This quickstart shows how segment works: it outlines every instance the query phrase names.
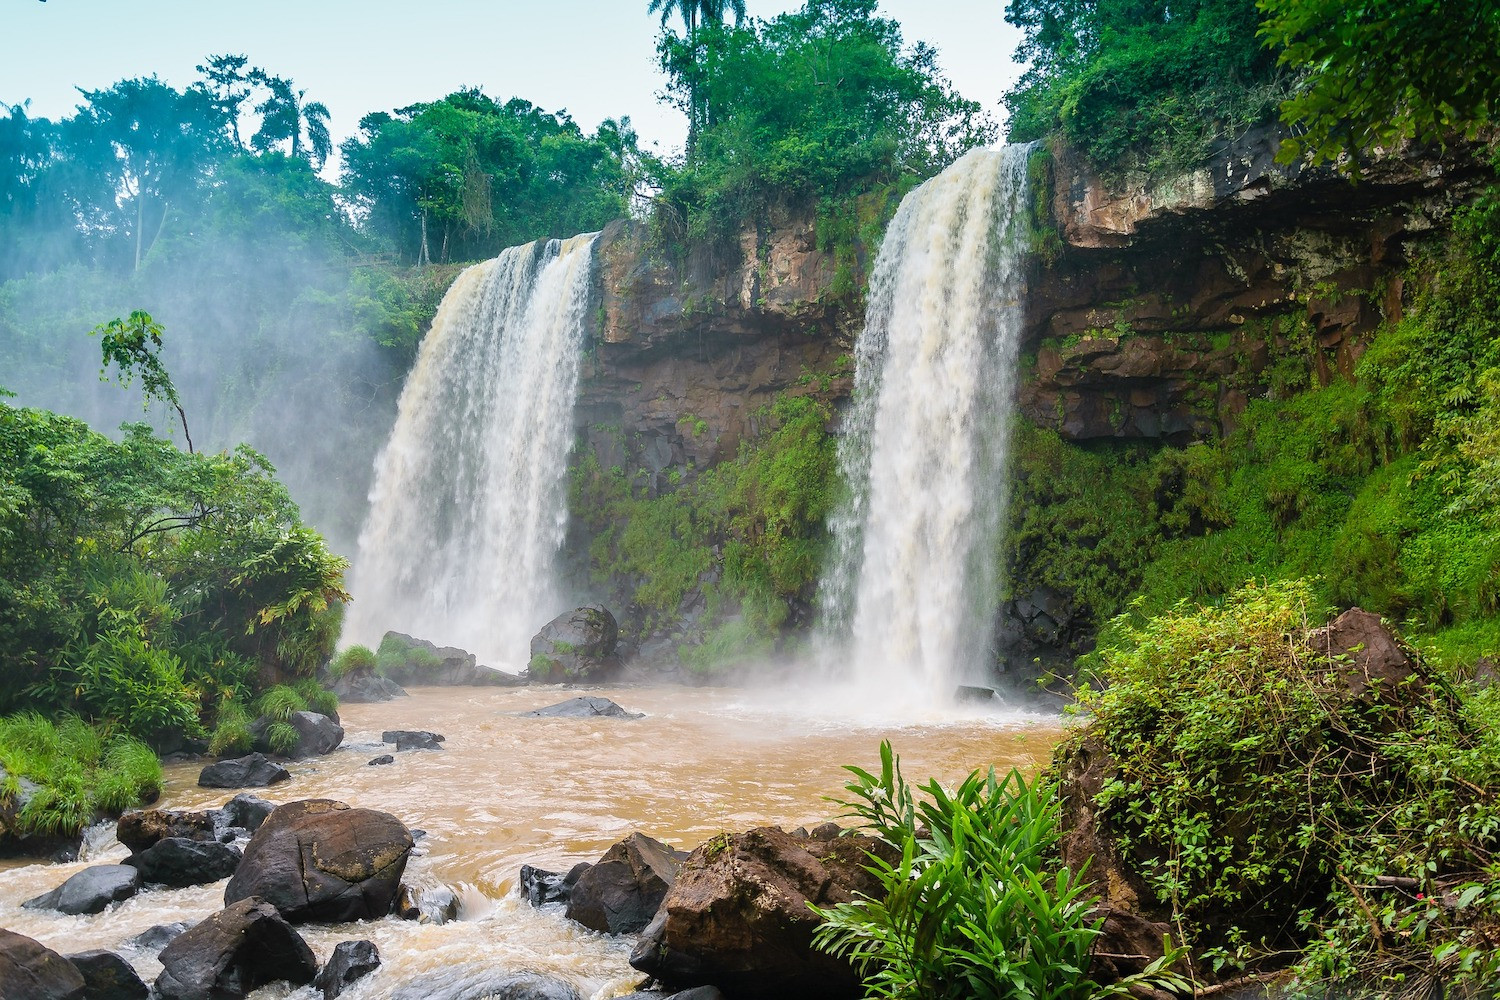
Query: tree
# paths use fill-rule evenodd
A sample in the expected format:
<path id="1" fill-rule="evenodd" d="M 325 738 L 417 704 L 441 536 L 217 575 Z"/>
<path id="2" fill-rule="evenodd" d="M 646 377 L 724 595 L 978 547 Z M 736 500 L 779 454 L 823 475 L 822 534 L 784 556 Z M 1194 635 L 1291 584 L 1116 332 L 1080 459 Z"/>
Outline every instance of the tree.
<path id="1" fill-rule="evenodd" d="M 117 318 L 95 327 L 91 334 L 100 338 L 102 363 L 101 378 L 106 378 L 108 368 L 112 363 L 118 370 L 121 384 L 127 388 L 137 377 L 141 380 L 144 396 L 148 402 L 154 399 L 171 405 L 180 417 L 189 454 L 194 452 L 185 414 L 174 385 L 160 357 L 164 328 L 144 311 L 134 310 L 125 321 Z"/>
<path id="2" fill-rule="evenodd" d="M 1456 137 L 1471 137 L 1500 116 L 1500 5 L 1493 0 L 1369 0 L 1355 5 L 1336 0 L 1257 0 L 1265 18 L 1260 33 L 1269 45 L 1282 48 L 1280 61 L 1305 74 L 1294 95 L 1282 105 L 1283 119 L 1299 131 L 1283 145 L 1282 158 L 1289 161 L 1305 155 L 1314 162 L 1344 159 L 1344 168 L 1357 172 L 1361 155 L 1377 147 L 1391 148 L 1405 141 L 1441 146 Z"/>
<path id="3" fill-rule="evenodd" d="M 687 151 L 690 156 L 695 147 L 698 130 L 704 124 L 705 110 L 697 94 L 698 31 L 700 23 L 706 25 L 718 25 L 724 22 L 728 13 L 733 13 L 736 27 L 742 24 L 746 13 L 745 0 L 649 0 L 648 13 L 660 13 L 662 28 L 666 27 L 674 12 L 682 19 L 686 33 L 685 37 L 690 63 L 683 69 L 689 92 L 688 108 L 689 124 Z"/>
<path id="4" fill-rule="evenodd" d="M 239 120 L 243 106 L 250 96 L 253 82 L 245 68 L 249 59 L 245 54 L 223 54 L 208 57 L 206 64 L 199 64 L 195 68 L 204 78 L 195 85 L 208 94 L 216 107 L 229 126 L 234 149 L 242 153 L 245 148 L 239 129 Z"/>
<path id="5" fill-rule="evenodd" d="M 320 169 L 332 151 L 332 143 L 327 124 L 330 116 L 328 108 L 320 102 L 308 102 L 305 89 L 295 89 L 290 81 L 257 68 L 250 75 L 250 79 L 267 89 L 269 95 L 254 108 L 262 117 L 261 126 L 251 138 L 251 148 L 264 152 L 274 147 L 278 142 L 287 141 L 292 157 L 308 157 L 316 169 Z M 304 131 L 306 135 L 305 146 L 303 140 Z"/>

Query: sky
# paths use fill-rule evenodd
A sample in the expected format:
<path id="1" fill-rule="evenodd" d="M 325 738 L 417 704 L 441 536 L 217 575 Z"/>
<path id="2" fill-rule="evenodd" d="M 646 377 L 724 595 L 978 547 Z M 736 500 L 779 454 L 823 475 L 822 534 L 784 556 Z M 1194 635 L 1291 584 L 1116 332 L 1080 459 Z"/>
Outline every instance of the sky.
<path id="1" fill-rule="evenodd" d="M 654 57 L 660 17 L 647 14 L 648 0 L 323 0 L 235 2 L 223 0 L 0 0 L 0 102 L 10 105 L 30 99 L 30 115 L 54 118 L 69 116 L 80 99 L 76 87 L 98 90 L 120 79 L 155 74 L 173 87 L 184 88 L 198 77 L 194 67 L 210 54 L 241 53 L 328 105 L 335 142 L 354 133 L 363 114 L 439 98 L 463 86 L 478 86 L 495 99 L 521 97 L 549 111 L 566 110 L 588 131 L 605 118 L 630 116 L 646 148 L 665 154 L 681 148 L 686 129 L 681 113 L 657 100 L 665 82 Z M 881 0 L 880 12 L 901 22 L 907 42 L 923 40 L 938 48 L 941 65 L 962 95 L 979 102 L 999 120 L 1001 95 L 1022 70 L 1011 61 L 1020 34 L 1003 20 L 1004 0 Z M 775 0 L 746 0 L 749 16 L 768 17 L 801 5 Z"/>

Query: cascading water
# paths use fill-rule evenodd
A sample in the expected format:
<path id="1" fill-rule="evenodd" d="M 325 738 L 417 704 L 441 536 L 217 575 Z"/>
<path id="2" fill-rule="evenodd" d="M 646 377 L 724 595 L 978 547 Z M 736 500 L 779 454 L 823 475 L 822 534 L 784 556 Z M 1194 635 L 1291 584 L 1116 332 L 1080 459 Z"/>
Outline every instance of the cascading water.
<path id="1" fill-rule="evenodd" d="M 565 476 L 567 452 L 573 441 L 573 410 L 586 325 L 595 234 L 508 248 L 499 257 L 464 270 L 445 296 L 400 399 L 397 420 L 390 439 L 378 457 L 370 510 L 359 540 L 346 639 L 373 645 L 388 628 L 468 649 L 492 666 L 524 667 L 530 636 L 558 611 L 554 562 L 566 528 Z"/>
<path id="2" fill-rule="evenodd" d="M 854 395 L 839 448 L 840 472 L 848 488 L 847 499 L 831 520 L 835 554 L 821 587 L 825 635 L 864 685 L 891 697 L 931 701 L 951 694 L 953 684 L 980 663 L 990 638 L 990 621 L 998 590 L 998 537 L 1004 505 L 1007 439 L 1022 311 L 1029 145 L 972 151 L 905 197 L 883 240 L 870 283 L 865 327 L 857 339 Z"/>

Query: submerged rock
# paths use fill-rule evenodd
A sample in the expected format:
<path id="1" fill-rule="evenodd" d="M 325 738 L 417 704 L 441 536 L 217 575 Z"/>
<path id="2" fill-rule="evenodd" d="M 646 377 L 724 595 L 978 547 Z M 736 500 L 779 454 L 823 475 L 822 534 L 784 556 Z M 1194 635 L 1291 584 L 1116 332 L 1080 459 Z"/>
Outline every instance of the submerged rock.
<path id="1" fill-rule="evenodd" d="M 382 743 L 394 743 L 398 752 L 415 749 L 428 750 L 440 750 L 445 749 L 440 745 L 447 739 L 441 734 L 425 731 L 392 730 L 382 732 Z"/>
<path id="2" fill-rule="evenodd" d="M 373 758 L 367 762 L 367 766 L 377 766 L 393 764 L 395 758 L 389 754 L 384 754 Z"/>
<path id="3" fill-rule="evenodd" d="M 243 899 L 210 916 L 176 938 L 158 956 L 164 968 L 154 985 L 160 1000 L 229 1000 L 242 997 L 270 982 L 285 980 L 301 986 L 313 981 L 318 969 L 314 954 L 302 938 L 270 904 L 256 899 Z"/>
<path id="4" fill-rule="evenodd" d="M 328 961 L 314 979 L 313 986 L 323 994 L 325 1000 L 332 1000 L 355 982 L 377 970 L 382 964 L 376 944 L 367 940 L 341 941 L 335 948 Z"/>
<path id="5" fill-rule="evenodd" d="M 640 833 L 633 833 L 626 839 L 612 846 L 597 863 L 580 873 L 568 895 L 566 916 L 591 930 L 614 934 L 638 932 L 650 922 L 668 891 L 675 882 L 678 869 L 687 855 Z"/>
<path id="6" fill-rule="evenodd" d="M 63 956 L 28 937 L 0 928 L 0 986 L 4 987 L 3 996 L 8 1000 L 13 997 L 17 1000 L 84 1000 L 86 984 L 84 978 L 77 968 Z"/>
<path id="7" fill-rule="evenodd" d="M 331 689 L 341 702 L 352 704 L 385 702 L 400 697 L 408 697 L 407 692 L 395 681 L 376 673 L 367 666 L 350 671 L 334 680 Z"/>
<path id="8" fill-rule="evenodd" d="M 155 955 L 192 926 L 184 920 L 165 924 L 154 925 L 126 941 L 125 946 Z"/>
<path id="9" fill-rule="evenodd" d="M 297 743 L 281 755 L 293 759 L 301 759 L 328 754 L 339 747 L 344 737 L 344 731 L 337 721 L 323 714 L 307 711 L 298 711 L 291 714 L 286 721 L 299 734 Z M 254 749 L 261 753 L 273 753 L 269 740 L 269 731 L 275 720 L 263 715 L 250 725 Z"/>
<path id="10" fill-rule="evenodd" d="M 124 958 L 110 951 L 94 950 L 65 956 L 82 975 L 85 982 L 85 995 L 88 1000 L 148 1000 L 150 990 L 133 968 Z"/>
<path id="11" fill-rule="evenodd" d="M 870 851 L 895 861 L 894 848 L 864 835 L 821 841 L 797 838 L 775 827 L 765 827 L 734 835 L 725 834 L 699 846 L 680 867 L 675 882 L 629 958 L 632 965 L 676 991 L 712 984 L 731 998 L 785 997 L 858 998 L 863 991 L 860 977 L 848 963 L 814 950 L 811 937 L 819 921 L 807 904 L 824 907 L 863 895 L 879 897 L 882 885 L 867 869 Z"/>
<path id="12" fill-rule="evenodd" d="M 390 1000 L 582 1000 L 573 986 L 561 980 L 529 972 L 506 973 L 483 967 L 447 971 L 442 977 L 396 991 Z"/>
<path id="13" fill-rule="evenodd" d="M 224 760 L 206 766 L 200 774 L 198 783 L 200 787 L 223 788 L 266 787 L 289 779 L 291 775 L 287 769 L 271 761 L 261 753 L 255 752 L 240 758 Z"/>
<path id="14" fill-rule="evenodd" d="M 126 865 L 101 865 L 88 868 L 73 875 L 55 889 L 25 901 L 23 907 L 29 909 L 48 909 L 71 915 L 95 914 L 101 912 L 112 903 L 130 898 L 139 891 L 142 879 L 136 868 Z"/>
<path id="15" fill-rule="evenodd" d="M 523 717 L 570 718 L 609 717 L 615 718 L 634 719 L 644 718 L 644 713 L 630 713 L 609 699 L 595 696 L 580 696 L 566 701 L 542 708 L 517 714 Z"/>
<path id="16" fill-rule="evenodd" d="M 126 859 L 125 863 L 137 869 L 145 882 L 179 888 L 216 882 L 234 874 L 243 856 L 239 848 L 214 841 L 201 841 L 184 838 L 170 837 L 157 842 L 151 847 Z"/>
<path id="17" fill-rule="evenodd" d="M 578 608 L 559 616 L 542 628 L 531 641 L 528 674 L 530 681 L 538 683 L 573 683 L 598 681 L 619 667 L 615 655 L 619 633 L 616 621 L 611 613 L 600 605 L 591 605 Z"/>
<path id="18" fill-rule="evenodd" d="M 290 922 L 341 922 L 387 916 L 392 909 L 414 840 L 404 824 L 391 814 L 368 809 L 356 809 L 330 799 L 311 799 L 284 804 L 275 809 L 246 846 L 243 859 L 225 891 L 226 904 L 254 897 L 267 901 Z"/>

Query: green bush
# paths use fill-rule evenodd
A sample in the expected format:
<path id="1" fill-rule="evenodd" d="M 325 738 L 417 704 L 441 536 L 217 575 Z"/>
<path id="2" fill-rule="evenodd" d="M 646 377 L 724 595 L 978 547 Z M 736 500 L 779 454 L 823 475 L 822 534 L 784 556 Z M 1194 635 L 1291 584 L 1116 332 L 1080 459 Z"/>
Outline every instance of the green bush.
<path id="1" fill-rule="evenodd" d="M 297 746 L 300 740 L 300 735 L 296 729 L 288 723 L 283 721 L 272 722 L 267 730 L 266 737 L 267 743 L 274 753 L 284 755 L 291 753 Z"/>
<path id="2" fill-rule="evenodd" d="M 308 704 L 301 692 L 289 685 L 276 685 L 262 694 L 256 705 L 257 715 L 267 717 L 278 722 L 287 722 L 295 712 L 308 711 Z"/>
<path id="3" fill-rule="evenodd" d="M 253 745 L 249 715 L 240 703 L 231 700 L 223 703 L 219 707 L 216 724 L 210 739 L 209 752 L 217 757 L 238 757 L 250 752 Z"/>
<path id="4" fill-rule="evenodd" d="M 377 657 L 374 651 L 363 645 L 353 645 L 343 651 L 336 656 L 330 665 L 330 673 L 336 678 L 344 676 L 349 673 L 358 670 L 375 670 L 377 663 Z"/>
<path id="5" fill-rule="evenodd" d="M 0 800 L 13 804 L 22 792 L 21 777 L 40 785 L 21 809 L 18 818 L 20 833 L 74 835 L 99 815 L 117 815 L 126 809 L 155 799 L 162 787 L 161 765 L 154 752 L 139 740 L 92 726 L 76 716 L 65 716 L 55 723 L 33 711 L 0 718 L 0 767 L 5 774 L 0 786 Z"/>
<path id="6" fill-rule="evenodd" d="M 965 1000 L 976 997 L 1042 997 L 1068 1000 L 1129 995 L 1132 986 L 1188 987 L 1167 968 L 1180 957 L 1174 952 L 1152 964 L 1145 973 L 1103 987 L 1088 977 L 1091 951 L 1101 925 L 1087 916 L 1096 900 L 1086 895 L 1087 880 L 1056 862 L 1059 804 L 1055 787 L 1042 781 L 1029 784 L 1017 770 L 998 780 L 994 771 L 973 773 L 951 794 L 934 780 L 918 789 L 928 797 L 919 802 L 903 779 L 889 743 L 881 743 L 881 774 L 849 766 L 856 779 L 846 786 L 855 799 L 842 803 L 869 831 L 902 851 L 894 865 L 872 852 L 869 870 L 882 880 L 884 899 L 859 899 L 816 911 L 823 921 L 813 940 L 820 949 L 849 958 L 865 977 L 868 996 L 930 1000 Z"/>

